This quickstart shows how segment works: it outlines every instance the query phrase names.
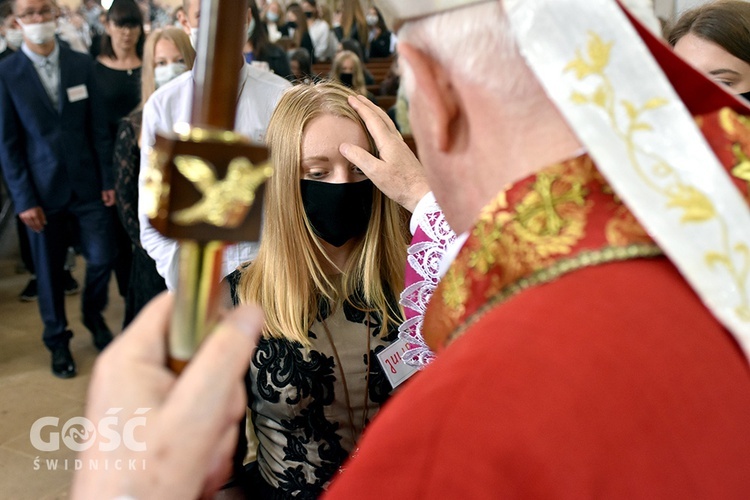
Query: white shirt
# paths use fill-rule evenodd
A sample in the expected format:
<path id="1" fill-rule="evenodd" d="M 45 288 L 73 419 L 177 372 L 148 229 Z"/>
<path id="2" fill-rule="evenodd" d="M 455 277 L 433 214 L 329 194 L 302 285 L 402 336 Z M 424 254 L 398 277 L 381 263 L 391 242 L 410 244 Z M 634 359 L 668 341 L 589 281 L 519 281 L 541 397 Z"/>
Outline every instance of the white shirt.
<path id="1" fill-rule="evenodd" d="M 25 42 L 20 46 L 23 53 L 31 60 L 38 75 L 53 105 L 54 109 L 58 110 L 59 102 L 60 70 L 59 56 L 60 52 L 59 45 L 56 41 L 53 51 L 47 56 L 40 55 L 32 51 Z"/>
<path id="2" fill-rule="evenodd" d="M 143 114 L 139 184 L 139 206 L 140 234 L 142 246 L 155 261 L 158 272 L 165 280 L 169 290 L 174 291 L 177 282 L 178 268 L 178 245 L 176 241 L 166 238 L 152 227 L 145 212 L 148 195 L 144 193 L 144 186 L 149 167 L 149 155 L 157 132 L 171 132 L 176 123 L 189 122 L 194 86 L 193 72 L 189 71 L 179 76 L 153 93 L 144 106 Z M 262 71 L 245 64 L 241 70 L 240 95 L 238 99 L 235 126 L 235 131 L 245 136 L 255 144 L 264 145 L 266 130 L 273 111 L 283 91 L 292 85 L 287 80 L 271 73 Z M 227 247 L 224 254 L 223 275 L 227 275 L 244 262 L 256 258 L 258 242 L 242 242 Z"/>
<path id="3" fill-rule="evenodd" d="M 309 33 L 312 43 L 316 60 L 323 61 L 331 59 L 331 31 L 329 25 L 321 19 L 316 19 L 309 28 Z"/>
<path id="4" fill-rule="evenodd" d="M 266 24 L 269 40 L 272 43 L 276 43 L 282 36 L 282 35 L 276 23 L 267 22 Z"/>

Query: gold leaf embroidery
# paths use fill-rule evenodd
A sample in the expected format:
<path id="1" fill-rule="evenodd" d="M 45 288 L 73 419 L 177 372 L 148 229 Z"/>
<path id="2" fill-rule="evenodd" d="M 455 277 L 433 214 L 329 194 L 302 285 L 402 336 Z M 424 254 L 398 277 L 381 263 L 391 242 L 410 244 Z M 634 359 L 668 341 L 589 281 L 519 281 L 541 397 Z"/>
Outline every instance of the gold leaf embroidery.
<path id="1" fill-rule="evenodd" d="M 750 182 L 750 159 L 744 152 L 740 144 L 732 144 L 732 151 L 738 163 L 732 168 L 731 173 L 734 176 L 740 179 Z"/>
<path id="2" fill-rule="evenodd" d="M 564 68 L 564 72 L 573 71 L 578 79 L 581 80 L 591 75 L 601 73 L 609 63 L 610 52 L 614 42 L 605 43 L 595 32 L 589 32 L 589 39 L 587 47 L 588 60 L 585 59 L 579 50 L 576 51 L 576 58 L 572 61 Z"/>
<path id="3" fill-rule="evenodd" d="M 577 91 L 571 92 L 571 102 L 578 105 L 593 104 L 605 112 L 613 132 L 621 140 L 627 151 L 627 157 L 635 171 L 646 186 L 667 199 L 667 207 L 682 209 L 681 224 L 711 221 L 717 221 L 722 235 L 720 239 L 721 251 L 711 251 L 704 254 L 705 263 L 712 269 L 719 263 L 726 267 L 739 295 L 739 304 L 735 309 L 738 316 L 744 320 L 750 321 L 750 302 L 748 298 L 747 281 L 750 274 L 750 255 L 743 241 L 732 248 L 729 236 L 729 222 L 717 212 L 711 200 L 700 190 L 683 182 L 678 171 L 671 166 L 657 153 L 644 149 L 636 139 L 636 135 L 653 131 L 653 125 L 642 118 L 645 113 L 667 105 L 670 101 L 658 96 L 650 98 L 640 107 L 628 100 L 618 100 L 627 118 L 625 124 L 620 124 L 622 115 L 616 108 L 615 87 L 605 73 L 614 42 L 605 42 L 595 33 L 590 32 L 587 44 L 588 62 L 581 54 L 580 49 L 576 50 L 575 58 L 564 67 L 563 72 L 573 71 L 578 81 L 594 75 L 602 80 L 592 97 Z M 731 134 L 737 130 L 736 123 L 750 129 L 750 121 L 745 117 L 737 117 L 734 121 L 731 111 L 722 111 L 719 116 L 722 128 Z M 750 161 L 738 146 L 732 150 L 739 161 L 733 172 L 736 177 L 750 180 Z M 617 229 L 614 225 L 612 237 L 617 237 Z M 744 260 L 744 265 L 739 265 L 738 260 Z"/>
<path id="4" fill-rule="evenodd" d="M 706 195 L 692 186 L 682 185 L 678 185 L 670 189 L 668 195 L 667 207 L 674 207 L 683 209 L 683 214 L 680 222 L 704 222 L 713 219 L 716 214 L 715 209 L 713 205 Z"/>

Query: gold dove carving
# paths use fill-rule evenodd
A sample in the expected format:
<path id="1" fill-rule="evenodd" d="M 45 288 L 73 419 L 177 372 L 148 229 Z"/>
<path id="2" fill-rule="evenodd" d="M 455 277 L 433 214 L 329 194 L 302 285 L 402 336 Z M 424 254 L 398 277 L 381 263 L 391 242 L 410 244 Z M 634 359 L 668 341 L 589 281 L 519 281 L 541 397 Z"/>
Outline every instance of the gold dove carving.
<path id="1" fill-rule="evenodd" d="M 256 191 L 271 175 L 273 170 L 269 163 L 255 167 L 247 158 L 241 157 L 233 159 L 228 165 L 226 177 L 222 180 L 218 180 L 214 166 L 199 157 L 187 155 L 179 155 L 174 158 L 174 164 L 179 172 L 202 194 L 202 198 L 194 205 L 174 212 L 171 217 L 174 223 L 185 226 L 206 223 L 219 227 L 236 228 L 242 224 L 255 199 Z"/>
<path id="2" fill-rule="evenodd" d="M 169 185 L 163 182 L 164 177 L 163 172 L 167 158 L 165 154 L 161 153 L 154 149 L 149 152 L 149 169 L 146 174 L 146 178 L 144 188 L 144 210 L 146 214 L 151 220 L 161 216 L 163 211 L 162 202 L 168 197 L 170 189 Z"/>

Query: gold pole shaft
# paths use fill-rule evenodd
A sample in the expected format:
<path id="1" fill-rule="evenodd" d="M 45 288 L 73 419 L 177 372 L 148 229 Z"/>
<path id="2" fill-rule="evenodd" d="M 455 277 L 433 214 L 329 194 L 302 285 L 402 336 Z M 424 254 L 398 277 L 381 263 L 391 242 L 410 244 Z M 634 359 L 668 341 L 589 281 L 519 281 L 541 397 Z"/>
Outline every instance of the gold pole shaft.
<path id="1" fill-rule="evenodd" d="M 175 294 L 175 304 L 169 338 L 169 367 L 179 374 L 197 350 L 200 344 L 210 332 L 217 322 L 219 309 L 218 304 L 223 250 L 226 245 L 222 242 L 211 242 L 205 243 L 187 240 L 180 242 L 179 257 L 179 275 L 178 284 Z"/>

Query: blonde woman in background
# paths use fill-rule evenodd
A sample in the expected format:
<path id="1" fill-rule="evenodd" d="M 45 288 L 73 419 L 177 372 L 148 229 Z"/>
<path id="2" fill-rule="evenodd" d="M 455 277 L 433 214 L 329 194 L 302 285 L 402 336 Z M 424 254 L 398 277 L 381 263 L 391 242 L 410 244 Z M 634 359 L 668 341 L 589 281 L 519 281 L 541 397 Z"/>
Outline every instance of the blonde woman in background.
<path id="1" fill-rule="evenodd" d="M 365 96 L 372 101 L 376 103 L 376 99 L 374 95 L 367 90 L 367 85 L 365 79 L 363 63 L 357 55 L 352 51 L 344 50 L 337 54 L 332 64 L 329 76 L 331 80 L 350 88 L 357 93 Z"/>
<path id="2" fill-rule="evenodd" d="M 119 216 L 129 237 L 133 251 L 133 259 L 130 271 L 130 286 L 125 299 L 126 306 L 124 323 L 128 324 L 150 299 L 166 288 L 163 278 L 157 273 L 154 262 L 141 247 L 139 223 L 137 211 L 138 203 L 138 179 L 140 168 L 140 134 L 143 105 L 155 90 L 180 74 L 191 69 L 195 59 L 195 52 L 190 42 L 190 38 L 182 29 L 170 27 L 155 31 L 148 37 L 144 47 L 143 62 L 141 76 L 141 100 L 137 108 L 120 121 L 115 143 L 113 161 L 116 173 L 115 191 Z"/>

